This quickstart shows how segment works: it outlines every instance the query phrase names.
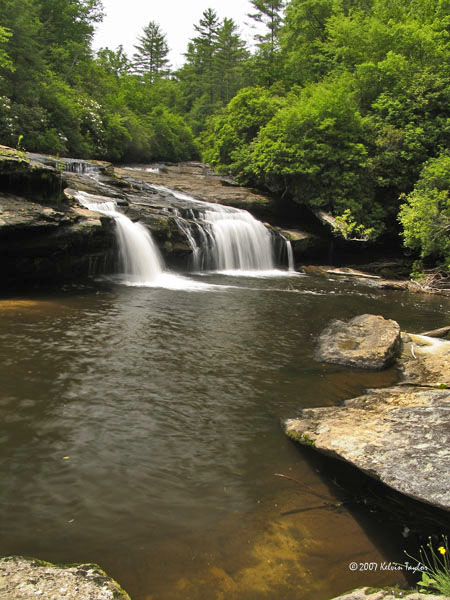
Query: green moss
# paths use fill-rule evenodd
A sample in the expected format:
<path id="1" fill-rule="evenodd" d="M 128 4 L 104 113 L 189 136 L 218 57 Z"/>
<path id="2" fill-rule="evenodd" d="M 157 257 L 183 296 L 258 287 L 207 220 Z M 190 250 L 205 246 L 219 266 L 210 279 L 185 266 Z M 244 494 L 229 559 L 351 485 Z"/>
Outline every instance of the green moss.
<path id="1" fill-rule="evenodd" d="M 315 447 L 316 443 L 315 440 L 310 437 L 306 434 L 291 430 L 286 430 L 286 433 L 288 437 L 295 441 L 304 445 L 308 445 L 314 447 Z"/>
<path id="2" fill-rule="evenodd" d="M 153 225 L 158 231 L 163 232 L 167 232 L 169 229 L 169 224 L 168 220 L 162 219 L 158 219 L 154 221 Z"/>
<path id="3" fill-rule="evenodd" d="M 305 444 L 306 445 L 315 446 L 315 440 L 311 438 L 306 434 L 302 434 L 304 435 L 301 435 L 301 443 Z"/>

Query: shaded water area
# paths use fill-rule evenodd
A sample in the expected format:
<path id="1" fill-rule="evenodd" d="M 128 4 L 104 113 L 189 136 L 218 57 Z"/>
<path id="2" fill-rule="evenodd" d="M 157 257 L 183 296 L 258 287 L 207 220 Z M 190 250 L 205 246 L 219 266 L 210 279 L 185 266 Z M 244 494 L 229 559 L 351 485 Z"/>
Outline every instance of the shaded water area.
<path id="1" fill-rule="evenodd" d="M 106 282 L 47 295 L 0 301 L 0 457 L 0 554 L 23 554 L 57 562 L 97 562 L 137 600 L 291 599 L 324 600 L 359 585 L 381 585 L 404 581 L 398 572 L 350 572 L 349 561 L 403 561 L 404 538 L 389 526 L 382 527 L 360 508 L 331 509 L 290 480 L 274 477 L 278 472 L 302 481 L 319 494 L 339 498 L 339 493 L 319 475 L 302 450 L 283 436 L 279 418 L 295 416 L 298 407 L 329 406 L 360 393 L 366 386 L 384 386 L 396 382 L 396 372 L 370 373 L 315 363 L 312 356 L 316 337 L 331 318 L 348 318 L 367 311 L 398 320 L 403 329 L 417 332 L 446 325 L 450 299 L 376 290 L 351 282 L 318 279 L 301 275 L 264 278 L 230 277 L 218 274 L 199 276 L 183 289 L 128 287 Z"/>

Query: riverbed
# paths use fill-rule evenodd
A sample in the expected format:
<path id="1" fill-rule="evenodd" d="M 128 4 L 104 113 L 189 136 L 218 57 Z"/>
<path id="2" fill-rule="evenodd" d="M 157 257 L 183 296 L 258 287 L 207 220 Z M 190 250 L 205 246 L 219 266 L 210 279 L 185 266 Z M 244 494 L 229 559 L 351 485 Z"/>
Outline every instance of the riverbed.
<path id="1" fill-rule="evenodd" d="M 153 287 L 126 286 L 108 279 L 45 294 L 0 300 L 0 417 L 3 425 L 0 434 L 0 555 L 21 554 L 56 562 L 97 562 L 129 592 L 133 600 L 251 600 L 255 599 L 324 600 L 359 585 L 384 585 L 404 581 L 397 571 L 351 572 L 349 562 L 403 561 L 403 537 L 361 509 L 328 507 L 326 503 L 340 500 L 340 491 L 318 473 L 306 454 L 282 435 L 280 419 L 294 416 L 300 407 L 329 406 L 360 393 L 366 387 L 391 385 L 398 379 L 394 368 L 377 374 L 316 363 L 312 357 L 316 337 L 330 319 L 373 313 L 396 319 L 404 330 L 418 332 L 447 325 L 450 298 L 379 290 L 354 282 L 284 272 L 261 278 L 212 274 L 172 277 Z"/>

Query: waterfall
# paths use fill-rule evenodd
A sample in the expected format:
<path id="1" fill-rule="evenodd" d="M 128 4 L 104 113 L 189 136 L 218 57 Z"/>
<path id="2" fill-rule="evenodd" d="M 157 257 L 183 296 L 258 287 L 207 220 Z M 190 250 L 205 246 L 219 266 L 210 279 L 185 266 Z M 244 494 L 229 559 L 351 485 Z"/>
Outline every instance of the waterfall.
<path id="1" fill-rule="evenodd" d="M 116 221 L 120 255 L 123 274 L 130 284 L 141 285 L 154 281 L 163 271 L 163 261 L 147 229 L 141 223 L 134 223 L 122 213 L 118 212 L 115 202 L 109 199 L 84 192 L 77 192 L 75 197 L 81 205 L 90 210 L 113 217 Z"/>
<path id="2" fill-rule="evenodd" d="M 232 271 L 261 273 L 275 271 L 275 237 L 278 244 L 282 241 L 284 253 L 287 258 L 289 272 L 294 270 L 294 264 L 291 243 L 280 234 L 274 233 L 245 210 L 197 200 L 188 194 L 161 185 L 151 184 L 152 189 L 171 194 L 175 199 L 187 202 L 187 207 L 183 212 L 179 209 L 171 209 L 179 228 L 185 235 L 192 249 L 192 270 L 197 271 Z"/>
<path id="3" fill-rule="evenodd" d="M 208 255 L 204 257 L 204 261 L 212 270 L 223 271 L 239 270 L 244 271 L 269 271 L 275 269 L 271 233 L 264 225 L 247 212 L 233 208 L 213 205 L 214 209 L 209 208 L 199 212 L 198 224 L 204 231 L 209 242 L 203 250 L 207 249 Z"/>
<path id="4" fill-rule="evenodd" d="M 286 239 L 286 247 L 288 259 L 288 270 L 291 271 L 295 271 L 295 266 L 293 249 L 290 240 Z"/>
<path id="5" fill-rule="evenodd" d="M 86 161 L 76 159 L 66 158 L 61 160 L 64 162 L 64 167 L 65 171 L 71 172 L 82 175 L 89 175 L 94 177 L 98 176 L 101 172 L 101 168 L 97 165 Z"/>

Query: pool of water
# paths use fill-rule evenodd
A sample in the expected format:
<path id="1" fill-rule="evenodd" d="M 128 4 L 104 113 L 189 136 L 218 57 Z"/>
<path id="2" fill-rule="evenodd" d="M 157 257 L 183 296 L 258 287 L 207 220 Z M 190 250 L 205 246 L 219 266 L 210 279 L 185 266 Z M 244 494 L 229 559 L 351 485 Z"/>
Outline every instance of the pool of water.
<path id="1" fill-rule="evenodd" d="M 320 497 L 338 498 L 301 449 L 284 437 L 279 419 L 294 416 L 300 407 L 329 406 L 360 393 L 365 387 L 389 385 L 397 380 L 395 370 L 371 373 L 317 363 L 312 358 L 315 340 L 329 320 L 370 312 L 398 320 L 403 329 L 418 332 L 448 324 L 449 298 L 375 290 L 353 282 L 304 276 L 249 278 L 215 274 L 193 277 L 190 285 L 164 285 L 148 288 L 104 283 L 36 296 L 0 300 L 0 555 L 22 554 L 56 562 L 97 562 L 137 600 L 291 599 L 324 600 L 361 584 L 380 585 L 403 581 L 397 572 L 350 572 L 349 561 L 401 560 L 402 537 L 348 508 L 328 508 Z"/>

